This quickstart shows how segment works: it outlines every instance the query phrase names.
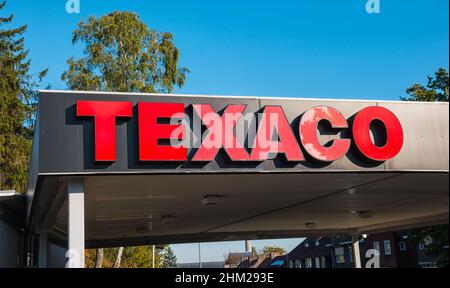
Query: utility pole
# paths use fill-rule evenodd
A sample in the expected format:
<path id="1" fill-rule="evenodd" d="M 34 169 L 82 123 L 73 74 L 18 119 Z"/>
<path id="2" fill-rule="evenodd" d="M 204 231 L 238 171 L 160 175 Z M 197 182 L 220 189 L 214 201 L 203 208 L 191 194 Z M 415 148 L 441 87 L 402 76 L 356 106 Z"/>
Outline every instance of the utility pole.
<path id="1" fill-rule="evenodd" d="M 245 240 L 245 251 L 248 253 L 252 252 L 251 241 L 249 240 Z"/>

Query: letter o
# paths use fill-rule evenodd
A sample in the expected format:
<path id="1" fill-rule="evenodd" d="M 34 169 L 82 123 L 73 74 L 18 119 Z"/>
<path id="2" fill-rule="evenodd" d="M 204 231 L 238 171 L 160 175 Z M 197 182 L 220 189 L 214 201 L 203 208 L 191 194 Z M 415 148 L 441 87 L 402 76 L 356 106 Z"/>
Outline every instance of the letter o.
<path id="1" fill-rule="evenodd" d="M 401 124 L 397 117 L 389 110 L 383 107 L 376 106 L 372 106 L 363 109 L 356 114 L 353 124 L 352 130 L 354 142 L 362 154 L 368 158 L 377 161 L 385 161 L 391 159 L 399 153 L 403 144 L 403 132 Z M 377 119 L 382 122 L 386 130 L 386 143 L 380 147 L 374 144 L 370 136 L 370 124 Z"/>

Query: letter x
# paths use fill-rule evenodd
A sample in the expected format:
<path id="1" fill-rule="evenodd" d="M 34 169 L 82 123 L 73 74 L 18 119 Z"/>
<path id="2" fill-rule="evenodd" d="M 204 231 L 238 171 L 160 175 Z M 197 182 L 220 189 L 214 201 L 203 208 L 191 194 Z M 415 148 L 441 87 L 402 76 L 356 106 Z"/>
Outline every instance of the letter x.
<path id="1" fill-rule="evenodd" d="M 204 136 L 200 147 L 192 159 L 192 161 L 212 161 L 216 156 L 220 148 L 225 148 L 224 149 L 232 161 L 249 161 L 249 155 L 247 151 L 237 139 L 233 131 L 236 124 L 246 107 L 246 105 L 228 105 L 221 116 L 216 113 L 210 104 L 193 104 L 193 109 L 200 118 L 208 130 Z"/>

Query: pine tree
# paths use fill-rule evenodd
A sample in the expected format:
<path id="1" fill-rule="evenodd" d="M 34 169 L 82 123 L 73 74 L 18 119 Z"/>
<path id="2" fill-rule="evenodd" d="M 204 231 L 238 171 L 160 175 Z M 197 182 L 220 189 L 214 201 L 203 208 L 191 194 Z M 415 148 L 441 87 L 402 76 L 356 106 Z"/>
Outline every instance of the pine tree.
<path id="1" fill-rule="evenodd" d="M 27 26 L 22 26 L 14 28 L 10 27 L 14 17 L 15 16 L 11 15 L 7 17 L 0 17 L 0 189 L 4 190 L 9 189 L 13 189 L 19 192 L 23 192 L 26 185 L 28 166 L 30 156 L 37 98 L 37 93 L 35 89 L 38 85 L 30 75 L 30 61 L 28 58 L 28 52 L 24 47 L 24 40 L 23 35 L 26 30 Z M 0 12 L 6 6 L 6 1 L 0 2 Z M 40 79 L 46 75 L 46 69 L 39 74 Z"/>
<path id="2" fill-rule="evenodd" d="M 163 262 L 162 264 L 163 268 L 176 268 L 177 266 L 177 258 L 170 246 L 167 246 L 165 249 L 163 257 Z"/>

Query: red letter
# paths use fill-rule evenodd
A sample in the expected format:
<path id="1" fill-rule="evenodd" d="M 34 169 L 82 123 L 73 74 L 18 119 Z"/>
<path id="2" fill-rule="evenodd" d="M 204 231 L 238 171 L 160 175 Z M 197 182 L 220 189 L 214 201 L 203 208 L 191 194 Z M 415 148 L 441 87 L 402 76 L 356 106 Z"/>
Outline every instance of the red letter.
<path id="1" fill-rule="evenodd" d="M 155 103 L 143 102 L 138 104 L 139 139 L 139 159 L 142 161 L 183 161 L 187 159 L 187 148 L 182 146 L 177 147 L 166 145 L 167 146 L 159 145 L 158 140 L 161 139 L 169 139 L 184 138 L 185 129 L 183 125 L 160 124 L 156 121 L 161 118 L 173 118 L 178 115 L 179 116 L 184 115 L 184 104 L 180 103 Z"/>
<path id="2" fill-rule="evenodd" d="M 132 102 L 126 102 L 96 101 L 77 101 L 76 105 L 77 111 L 77 116 L 90 116 L 94 117 L 95 137 L 95 161 L 116 161 L 116 130 L 115 126 L 116 122 L 116 117 L 132 117 Z"/>
<path id="3" fill-rule="evenodd" d="M 269 154 L 273 154 L 284 153 L 288 161 L 302 161 L 304 158 L 289 124 L 281 107 L 277 106 L 266 106 L 263 111 L 256 136 L 254 148 L 252 150 L 251 155 L 251 159 L 255 161 L 260 161 L 268 159 Z M 273 141 L 272 137 L 277 130 L 279 141 Z"/>
<path id="4" fill-rule="evenodd" d="M 350 146 L 350 139 L 334 139 L 333 144 L 329 147 L 325 147 L 320 144 L 317 135 L 317 129 L 318 123 L 322 120 L 326 120 L 330 123 L 332 128 L 348 128 L 347 122 L 340 112 L 333 108 L 324 106 L 319 106 L 311 109 L 304 113 L 301 120 L 299 130 L 300 128 L 300 137 L 303 146 L 310 156 L 318 160 L 325 161 L 333 161 L 340 158 L 347 153 Z"/>
<path id="5" fill-rule="evenodd" d="M 245 105 L 228 105 L 224 111 L 222 117 L 216 114 L 210 104 L 192 104 L 193 108 L 208 129 L 208 134 L 204 137 L 200 147 L 191 161 L 212 161 L 216 156 L 219 149 L 223 147 L 232 161 L 240 161 L 249 160 L 249 156 L 246 150 L 236 138 L 233 130 L 238 120 L 242 115 L 242 113 L 245 109 Z"/>
<path id="6" fill-rule="evenodd" d="M 385 108 L 376 106 L 374 106 L 365 108 L 358 112 L 354 119 L 353 128 L 353 137 L 356 145 L 363 155 L 364 155 L 370 159 L 378 161 L 385 161 L 394 157 L 400 152 L 403 142 L 403 133 L 401 124 L 397 118 L 392 112 Z M 386 131 L 386 144 L 381 147 L 376 146 L 372 141 L 370 135 L 370 124 L 375 120 L 379 120 L 384 124 Z"/>

